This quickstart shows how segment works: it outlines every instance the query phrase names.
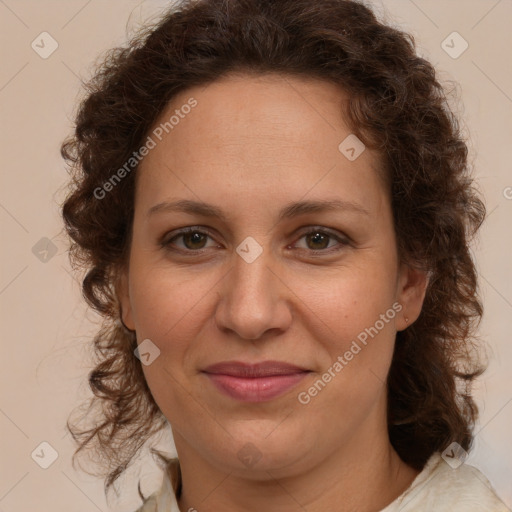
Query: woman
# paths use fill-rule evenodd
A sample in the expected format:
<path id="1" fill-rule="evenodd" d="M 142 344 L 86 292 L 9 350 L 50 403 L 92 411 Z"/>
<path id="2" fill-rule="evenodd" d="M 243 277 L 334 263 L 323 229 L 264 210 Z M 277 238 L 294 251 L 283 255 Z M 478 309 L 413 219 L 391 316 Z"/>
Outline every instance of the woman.
<path id="1" fill-rule="evenodd" d="M 484 476 L 464 463 L 477 413 L 468 385 L 483 369 L 470 355 L 482 310 L 469 243 L 485 217 L 485 208 L 472 186 L 466 163 L 467 150 L 432 66 L 416 55 L 411 37 L 377 21 L 371 10 L 357 2 L 338 0 L 305 1 L 201 0 L 184 2 L 125 48 L 113 51 L 98 72 L 79 111 L 74 136 L 63 145 L 63 155 L 72 166 L 74 181 L 62 213 L 72 240 L 72 260 L 88 269 L 82 288 L 89 303 L 106 318 L 94 342 L 100 359 L 89 380 L 99 412 L 88 427 L 68 426 L 82 449 L 95 449 L 106 465 L 106 489 L 114 483 L 150 437 L 170 425 L 179 458 L 165 461 L 162 489 L 144 500 L 139 511 L 321 511 L 507 511 Z"/>

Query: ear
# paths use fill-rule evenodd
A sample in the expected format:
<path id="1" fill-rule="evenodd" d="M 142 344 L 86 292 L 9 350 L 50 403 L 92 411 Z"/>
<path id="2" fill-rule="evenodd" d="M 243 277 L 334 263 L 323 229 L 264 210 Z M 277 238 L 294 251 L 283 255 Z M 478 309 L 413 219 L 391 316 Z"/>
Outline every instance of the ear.
<path id="1" fill-rule="evenodd" d="M 129 290 L 128 270 L 123 268 L 117 278 L 115 288 L 120 307 L 121 320 L 128 329 L 135 331 L 135 326 L 134 322 Z"/>
<path id="2" fill-rule="evenodd" d="M 396 319 L 396 325 L 397 331 L 404 330 L 417 320 L 421 312 L 426 291 L 428 285 L 431 277 L 427 271 L 416 269 L 402 263 L 399 274 L 397 292 L 397 301 L 403 306 L 400 314 Z"/>

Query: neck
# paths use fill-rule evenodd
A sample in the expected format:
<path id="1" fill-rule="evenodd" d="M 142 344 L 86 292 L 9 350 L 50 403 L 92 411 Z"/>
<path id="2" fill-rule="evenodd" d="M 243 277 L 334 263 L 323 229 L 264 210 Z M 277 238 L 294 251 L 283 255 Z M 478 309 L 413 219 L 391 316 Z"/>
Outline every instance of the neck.
<path id="1" fill-rule="evenodd" d="M 353 438 L 313 466 L 305 464 L 303 468 L 286 466 L 285 469 L 265 470 L 249 477 L 217 468 L 203 458 L 175 431 L 174 436 L 179 456 L 183 480 L 182 492 L 178 502 L 181 511 L 196 510 L 202 512 L 212 512 L 220 510 L 227 512 L 238 512 L 242 510 L 249 512 L 295 512 L 301 508 L 314 512 L 333 510 L 341 512 L 375 512 L 383 509 L 407 489 L 419 472 L 402 462 L 389 442 L 387 435 L 381 439 L 361 431 Z"/>

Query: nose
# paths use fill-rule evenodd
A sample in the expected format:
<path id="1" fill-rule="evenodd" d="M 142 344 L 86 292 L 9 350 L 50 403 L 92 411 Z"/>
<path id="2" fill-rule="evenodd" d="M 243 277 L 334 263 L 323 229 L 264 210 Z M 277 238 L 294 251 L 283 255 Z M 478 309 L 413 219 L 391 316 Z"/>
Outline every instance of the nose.
<path id="1" fill-rule="evenodd" d="M 284 332 L 289 328 L 292 318 L 292 307 L 291 298 L 293 294 L 278 271 L 272 269 L 270 259 L 264 251 L 255 261 L 248 263 L 242 258 L 236 255 L 233 266 L 222 281 L 219 293 L 219 301 L 216 308 L 215 315 L 217 327 L 224 332 L 235 333 L 237 337 L 249 340 L 256 340 L 266 336 L 271 330 L 275 335 Z"/>

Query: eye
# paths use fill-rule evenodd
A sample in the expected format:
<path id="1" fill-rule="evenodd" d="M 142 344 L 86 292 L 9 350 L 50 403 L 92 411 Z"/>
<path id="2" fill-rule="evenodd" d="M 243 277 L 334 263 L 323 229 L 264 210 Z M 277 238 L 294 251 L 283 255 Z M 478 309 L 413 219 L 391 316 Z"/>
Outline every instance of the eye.
<path id="1" fill-rule="evenodd" d="M 333 246 L 335 251 L 341 250 L 345 246 L 349 245 L 350 242 L 345 238 L 331 232 L 330 231 L 320 227 L 314 227 L 303 233 L 299 240 L 305 239 L 306 249 L 315 254 L 333 252 Z M 331 242 L 336 242 L 338 244 L 330 245 Z M 293 245 L 296 246 L 297 242 Z M 298 249 L 304 249 L 304 247 Z"/>
<path id="2" fill-rule="evenodd" d="M 204 231 L 195 227 L 189 227 L 174 233 L 172 237 L 165 236 L 161 243 L 162 247 L 170 249 L 175 249 L 182 252 L 199 252 L 206 247 L 205 244 L 207 239 L 212 237 L 211 236 L 208 231 Z M 182 246 L 172 247 L 177 245 L 175 242 L 180 239 L 182 242 Z"/>
<path id="3" fill-rule="evenodd" d="M 184 253 L 202 253 L 204 249 L 208 249 L 207 242 L 208 238 L 214 240 L 209 231 L 203 228 L 193 227 L 188 227 L 164 237 L 160 244 L 164 248 Z M 317 255 L 323 253 L 329 253 L 337 251 L 350 244 L 349 240 L 322 227 L 313 227 L 302 233 L 298 241 L 305 239 L 306 247 L 297 247 L 298 242 L 286 248 L 294 247 Z M 208 247 L 220 247 L 215 244 Z"/>

